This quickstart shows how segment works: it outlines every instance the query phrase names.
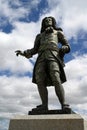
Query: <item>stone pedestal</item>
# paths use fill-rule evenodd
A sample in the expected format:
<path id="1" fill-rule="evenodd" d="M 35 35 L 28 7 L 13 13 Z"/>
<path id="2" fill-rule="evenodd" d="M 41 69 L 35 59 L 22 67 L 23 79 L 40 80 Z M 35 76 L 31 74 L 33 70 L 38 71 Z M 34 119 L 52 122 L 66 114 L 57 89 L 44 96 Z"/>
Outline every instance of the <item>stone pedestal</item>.
<path id="1" fill-rule="evenodd" d="M 80 115 L 76 114 L 60 114 L 56 115 L 29 115 L 21 116 L 17 116 L 12 119 L 11 119 L 9 127 L 9 130 L 87 130 L 87 122 L 84 123 L 84 120 Z"/>

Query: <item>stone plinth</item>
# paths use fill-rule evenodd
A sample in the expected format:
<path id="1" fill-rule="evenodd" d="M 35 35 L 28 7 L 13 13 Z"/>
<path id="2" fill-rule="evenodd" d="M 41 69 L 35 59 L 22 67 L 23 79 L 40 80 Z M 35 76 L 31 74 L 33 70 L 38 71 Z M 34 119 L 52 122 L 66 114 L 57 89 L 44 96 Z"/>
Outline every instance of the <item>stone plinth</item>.
<path id="1" fill-rule="evenodd" d="M 9 127 L 9 130 L 86 130 L 86 127 L 84 127 L 87 125 L 87 123 L 85 123 L 84 122 L 84 120 L 80 115 L 76 114 L 60 114 L 56 115 L 29 115 L 21 116 L 17 116 L 12 119 L 11 119 Z M 84 126 L 84 124 L 86 125 Z"/>

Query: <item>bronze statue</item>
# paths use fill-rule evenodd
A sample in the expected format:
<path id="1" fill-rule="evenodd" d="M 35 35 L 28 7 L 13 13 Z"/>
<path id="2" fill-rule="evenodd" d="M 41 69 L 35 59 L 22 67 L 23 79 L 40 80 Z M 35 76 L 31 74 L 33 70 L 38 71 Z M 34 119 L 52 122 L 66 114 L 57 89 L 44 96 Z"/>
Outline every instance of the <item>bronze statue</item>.
<path id="1" fill-rule="evenodd" d="M 40 34 L 37 35 L 34 43 L 34 47 L 31 49 L 26 50 L 23 52 L 19 50 L 16 51 L 16 55 L 18 56 L 19 55 L 25 56 L 27 58 L 31 58 L 34 54 L 38 53 L 38 57 L 36 61 L 36 63 L 34 67 L 33 76 L 33 82 L 37 84 L 39 93 L 42 101 L 42 104 L 36 107 L 35 110 L 48 110 L 48 95 L 47 86 L 53 86 L 55 87 L 55 91 L 58 98 L 60 102 L 62 109 L 63 109 L 69 106 L 65 102 L 65 95 L 64 90 L 62 84 L 63 83 L 67 80 L 66 79 L 65 73 L 63 67 L 64 69 L 64 63 L 63 59 L 65 54 L 70 52 L 70 46 L 63 33 L 63 31 L 62 29 L 57 27 L 55 19 L 52 17 L 45 17 L 42 22 L 42 25 Z M 61 42 L 61 48 L 59 45 Z"/>

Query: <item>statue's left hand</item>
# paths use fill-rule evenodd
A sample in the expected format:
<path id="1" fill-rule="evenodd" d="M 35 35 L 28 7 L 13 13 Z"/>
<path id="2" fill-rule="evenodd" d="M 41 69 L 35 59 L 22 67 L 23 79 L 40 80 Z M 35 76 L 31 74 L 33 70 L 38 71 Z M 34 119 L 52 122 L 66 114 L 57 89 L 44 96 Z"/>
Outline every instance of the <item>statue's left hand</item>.
<path id="1" fill-rule="evenodd" d="M 62 46 L 62 48 L 61 48 L 64 53 L 66 53 L 68 49 L 68 46 Z"/>

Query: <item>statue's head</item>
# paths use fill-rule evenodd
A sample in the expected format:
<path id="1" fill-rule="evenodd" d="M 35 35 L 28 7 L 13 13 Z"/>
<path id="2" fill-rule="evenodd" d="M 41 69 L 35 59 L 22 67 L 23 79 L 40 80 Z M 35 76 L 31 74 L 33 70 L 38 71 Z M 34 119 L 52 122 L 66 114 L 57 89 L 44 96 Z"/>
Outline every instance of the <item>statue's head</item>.
<path id="1" fill-rule="evenodd" d="M 42 21 L 41 33 L 45 31 L 45 30 L 48 26 L 52 26 L 55 30 L 56 28 L 56 22 L 55 18 L 50 16 L 51 17 L 45 17 Z"/>

